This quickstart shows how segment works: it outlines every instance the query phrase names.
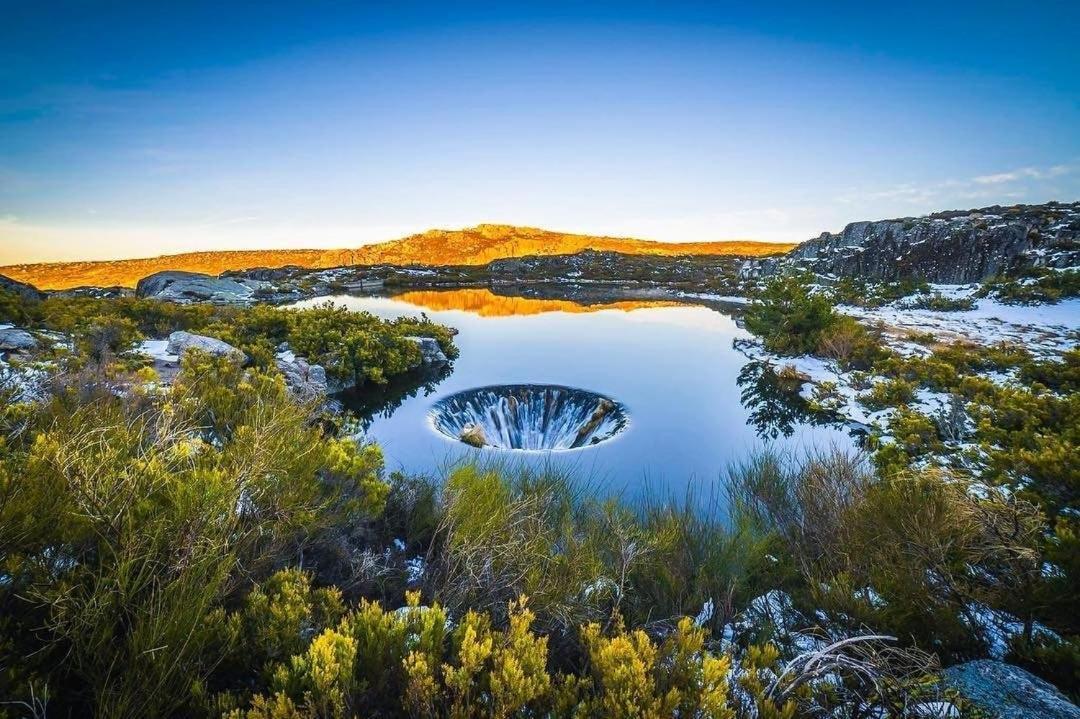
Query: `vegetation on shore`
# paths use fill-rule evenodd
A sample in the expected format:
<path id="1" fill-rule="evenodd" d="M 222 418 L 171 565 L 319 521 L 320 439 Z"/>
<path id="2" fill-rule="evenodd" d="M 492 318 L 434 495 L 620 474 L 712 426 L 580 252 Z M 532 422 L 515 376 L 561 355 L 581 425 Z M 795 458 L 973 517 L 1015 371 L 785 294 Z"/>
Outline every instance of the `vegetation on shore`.
<path id="1" fill-rule="evenodd" d="M 853 374 L 869 389 L 859 400 L 873 410 L 888 410 L 884 431 L 867 438 L 879 476 L 894 477 L 912 471 L 939 471 L 958 475 L 956 482 L 967 494 L 998 493 L 1025 504 L 1031 517 L 1040 517 L 1025 569 L 1007 565 L 997 572 L 1002 579 L 1017 583 L 1022 601 L 1008 610 L 1022 626 L 1021 638 L 1010 647 L 1013 660 L 1067 688 L 1075 688 L 1080 677 L 1080 628 L 1074 609 L 1080 599 L 1080 542 L 1080 465 L 1075 450 L 1080 440 L 1080 349 L 1073 348 L 1056 358 L 1038 359 L 1023 347 L 1006 344 L 987 346 L 966 343 L 936 344 L 925 353 L 903 355 L 885 346 L 870 327 L 859 333 L 864 372 Z M 810 354 L 836 360 L 843 369 L 860 369 L 843 354 L 835 352 L 829 339 L 850 321 L 832 308 L 837 299 L 847 299 L 843 285 L 834 295 L 811 288 L 807 277 L 788 276 L 769 281 L 747 313 L 747 328 L 760 334 L 767 348 L 781 355 Z M 945 399 L 944 409 L 928 411 L 918 400 L 924 391 Z M 948 631 L 936 626 L 924 639 L 947 644 Z M 1013 517 L 1008 532 L 1020 532 L 1026 521 Z M 1053 628 L 1052 632 L 1034 631 L 1038 623 Z"/>
<path id="2" fill-rule="evenodd" d="M 898 405 L 890 438 L 880 438 L 870 459 L 834 450 L 798 460 L 765 452 L 730 470 L 723 497 L 630 502 L 596 497 L 572 477 L 505 466 L 462 465 L 435 479 L 386 475 L 378 448 L 349 437 L 340 420 L 290 395 L 271 358 L 280 342 L 378 383 L 410 364 L 398 338 L 423 333 L 453 352 L 449 330 L 426 322 L 391 323 L 325 308 L 307 311 L 180 306 L 148 300 L 0 299 L 0 320 L 64 334 L 44 356 L 57 370 L 42 395 L 27 403 L 9 386 L 0 409 L 0 697 L 0 715 L 196 716 L 250 719 L 297 717 L 794 717 L 916 715 L 921 702 L 945 699 L 970 709 L 940 685 L 939 665 L 988 655 L 1004 640 L 1009 657 L 1067 689 L 1075 685 L 1079 631 L 1071 611 L 1080 597 L 1076 515 L 1077 354 L 1041 361 L 1016 348 L 939 347 L 929 358 L 900 357 L 883 346 L 875 332 L 838 315 L 795 277 L 768 285 L 746 318 L 776 352 L 825 354 L 855 371 L 881 373 L 896 384 L 880 401 Z M 149 371 L 124 353 L 135 340 L 184 328 L 227 340 L 248 352 L 249 365 L 189 352 L 170 391 L 160 391 Z M 964 398 L 977 457 L 938 463 L 947 430 L 910 406 L 916 388 L 932 388 Z M 987 616 L 1020 624 L 1009 636 L 988 629 Z M 1017 381 L 998 385 L 979 374 L 1007 370 Z"/>
<path id="3" fill-rule="evenodd" d="M 421 318 L 404 317 L 389 321 L 328 304 L 308 309 L 292 310 L 262 305 L 250 307 L 197 304 L 182 305 L 150 299 L 124 298 L 114 299 L 50 296 L 42 300 L 27 300 L 14 294 L 0 292 L 0 321 L 61 334 L 63 341 L 53 343 L 56 355 L 72 362 L 101 361 L 121 356 L 142 339 L 167 337 L 173 331 L 183 330 L 223 340 L 245 352 L 255 367 L 271 367 L 278 347 L 285 344 L 298 355 L 324 367 L 331 378 L 361 384 L 366 381 L 382 384 L 416 366 L 420 360 L 419 346 L 406 338 L 417 336 L 433 337 L 451 360 L 458 355 L 450 329 Z M 139 358 L 125 358 L 129 367 Z"/>

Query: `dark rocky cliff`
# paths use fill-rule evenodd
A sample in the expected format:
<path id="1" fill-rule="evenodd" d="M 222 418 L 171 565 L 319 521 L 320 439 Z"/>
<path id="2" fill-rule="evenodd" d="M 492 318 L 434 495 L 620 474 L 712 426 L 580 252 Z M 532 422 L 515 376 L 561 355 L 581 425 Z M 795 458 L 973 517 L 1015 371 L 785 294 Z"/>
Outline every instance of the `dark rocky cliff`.
<path id="1" fill-rule="evenodd" d="M 850 223 L 839 233 L 826 233 L 802 244 L 782 257 L 746 261 L 742 273 L 749 278 L 792 269 L 808 270 L 822 276 L 855 276 L 872 280 L 891 281 L 906 278 L 917 278 L 940 283 L 961 283 L 976 282 L 995 275 L 1012 274 L 1029 267 L 1080 267 L 1080 202 L 1037 205 L 995 206 L 973 210 L 935 213 L 924 217 Z"/>

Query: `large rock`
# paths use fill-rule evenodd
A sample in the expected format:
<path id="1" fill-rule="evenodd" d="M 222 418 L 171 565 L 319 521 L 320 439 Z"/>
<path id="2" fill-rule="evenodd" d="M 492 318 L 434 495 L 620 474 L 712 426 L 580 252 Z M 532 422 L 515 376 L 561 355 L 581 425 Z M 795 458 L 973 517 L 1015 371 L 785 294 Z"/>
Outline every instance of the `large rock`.
<path id="1" fill-rule="evenodd" d="M 270 283 L 250 279 L 227 277 L 215 277 L 198 273 L 179 271 L 164 271 L 147 276 L 138 282 L 135 292 L 136 296 L 160 299 L 183 303 L 188 302 L 209 302 L 217 304 L 246 304 L 256 300 L 256 292 L 272 290 Z"/>
<path id="2" fill-rule="evenodd" d="M 0 351 L 6 352 L 15 351 L 27 351 L 35 349 L 39 343 L 29 332 L 15 327 L 9 327 L 5 328 L 0 328 Z"/>
<path id="3" fill-rule="evenodd" d="M 247 355 L 237 348 L 219 339 L 195 334 L 184 331 L 177 331 L 170 334 L 166 350 L 168 354 L 182 357 L 184 353 L 192 349 L 196 349 L 211 355 L 221 357 L 228 357 L 242 363 L 247 361 Z"/>
<path id="4" fill-rule="evenodd" d="M 278 355 L 275 361 L 277 367 L 284 377 L 286 385 L 293 394 L 303 400 L 319 399 L 326 396 L 329 390 L 328 380 L 326 372 L 322 366 L 310 364 L 303 358 L 295 357 L 288 353 L 283 353 Z"/>
<path id="5" fill-rule="evenodd" d="M 976 210 L 941 212 L 922 217 L 851 223 L 840 233 L 825 233 L 800 245 L 782 257 L 748 260 L 743 264 L 742 275 L 753 277 L 791 270 L 806 270 L 821 276 L 848 277 L 884 281 L 914 278 L 940 283 L 965 283 L 978 282 L 998 274 L 1011 274 L 1030 267 L 1066 268 L 1080 265 L 1080 203 L 1049 203 L 1044 205 L 993 206 Z"/>
<path id="6" fill-rule="evenodd" d="M 408 337 L 407 339 L 417 343 L 421 352 L 421 356 L 420 365 L 427 366 L 433 366 L 447 364 L 449 361 L 439 344 L 434 338 L 426 337 Z"/>
<path id="7" fill-rule="evenodd" d="M 17 281 L 0 274 L 0 291 L 15 294 L 26 300 L 39 300 L 43 298 L 44 294 L 31 285 Z"/>
<path id="8" fill-rule="evenodd" d="M 945 682 L 996 719 L 1080 719 L 1080 708 L 1073 704 L 1051 684 L 1018 667 L 994 660 L 978 660 L 947 668 L 944 672 Z"/>

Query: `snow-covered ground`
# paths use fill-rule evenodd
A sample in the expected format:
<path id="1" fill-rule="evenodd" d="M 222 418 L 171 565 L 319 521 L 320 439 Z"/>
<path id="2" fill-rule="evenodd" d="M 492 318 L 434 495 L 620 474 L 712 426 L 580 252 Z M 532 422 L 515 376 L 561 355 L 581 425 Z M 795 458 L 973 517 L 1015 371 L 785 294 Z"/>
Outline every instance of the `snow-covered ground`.
<path id="1" fill-rule="evenodd" d="M 1080 337 L 1080 299 L 1069 299 L 1053 305 L 1008 305 L 992 299 L 978 299 L 973 310 L 948 312 L 902 307 L 912 298 L 905 298 L 879 308 L 840 306 L 838 310 L 867 324 L 880 326 L 884 332 L 884 341 L 892 349 L 903 355 L 928 355 L 932 350 L 911 340 L 911 335 L 930 333 L 937 342 L 966 341 L 991 346 L 1003 342 L 1021 345 L 1035 355 L 1055 356 L 1076 346 Z M 889 418 L 897 411 L 892 408 L 876 410 L 865 406 L 858 398 L 870 390 L 866 378 L 857 373 L 843 371 L 836 362 L 812 356 L 778 357 L 771 355 L 758 340 L 736 340 L 736 348 L 750 359 L 768 362 L 779 371 L 787 367 L 805 379 L 800 393 L 806 400 L 815 400 L 848 420 L 852 425 L 872 429 L 883 437 Z M 947 421 L 951 413 L 953 399 L 947 394 L 920 388 L 909 407 L 927 416 Z M 978 289 L 978 285 L 934 285 L 933 291 L 950 298 L 970 298 Z M 987 378 L 1000 384 L 1010 381 L 1010 375 L 987 372 Z"/>
<path id="2" fill-rule="evenodd" d="M 837 307 L 839 311 L 869 323 L 882 323 L 891 342 L 902 342 L 904 334 L 930 332 L 940 341 L 964 340 L 986 345 L 1004 342 L 1020 344 L 1035 354 L 1056 354 L 1075 346 L 1080 332 L 1080 298 L 1064 300 L 1057 304 L 1013 305 L 986 298 L 975 300 L 977 306 L 973 310 L 946 312 L 923 309 L 908 309 L 901 306 L 906 299 L 878 308 L 866 308 L 844 305 Z M 978 290 L 978 285 L 935 285 L 933 290 L 948 298 L 970 298 Z"/>

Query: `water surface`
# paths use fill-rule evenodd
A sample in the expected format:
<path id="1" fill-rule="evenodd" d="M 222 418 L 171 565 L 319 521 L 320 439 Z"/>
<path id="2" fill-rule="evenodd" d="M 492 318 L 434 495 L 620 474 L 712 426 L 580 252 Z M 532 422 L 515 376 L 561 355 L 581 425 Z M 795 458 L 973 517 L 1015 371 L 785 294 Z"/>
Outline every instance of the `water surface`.
<path id="1" fill-rule="evenodd" d="M 583 305 L 568 301 L 499 296 L 482 289 L 405 293 L 394 298 L 341 296 L 305 301 L 299 307 L 328 301 L 385 318 L 424 313 L 434 321 L 456 328 L 460 356 L 448 374 L 430 377 L 427 387 L 398 384 L 374 393 L 365 390 L 350 404 L 369 418 L 368 435 L 382 446 L 389 470 L 436 474 L 460 458 L 495 457 L 571 468 L 613 493 L 639 494 L 641 490 L 682 495 L 692 482 L 699 493 L 710 494 L 731 464 L 769 443 L 801 452 L 834 444 L 851 447 L 852 439 L 839 427 L 810 425 L 732 345 L 734 339 L 749 337 L 729 315 L 715 309 L 663 301 L 623 301 L 613 305 Z M 629 420 L 625 430 L 598 445 L 566 451 L 520 451 L 472 448 L 435 430 L 429 413 L 436 402 L 463 390 L 499 384 L 548 384 L 582 388 L 610 397 L 625 407 Z"/>

